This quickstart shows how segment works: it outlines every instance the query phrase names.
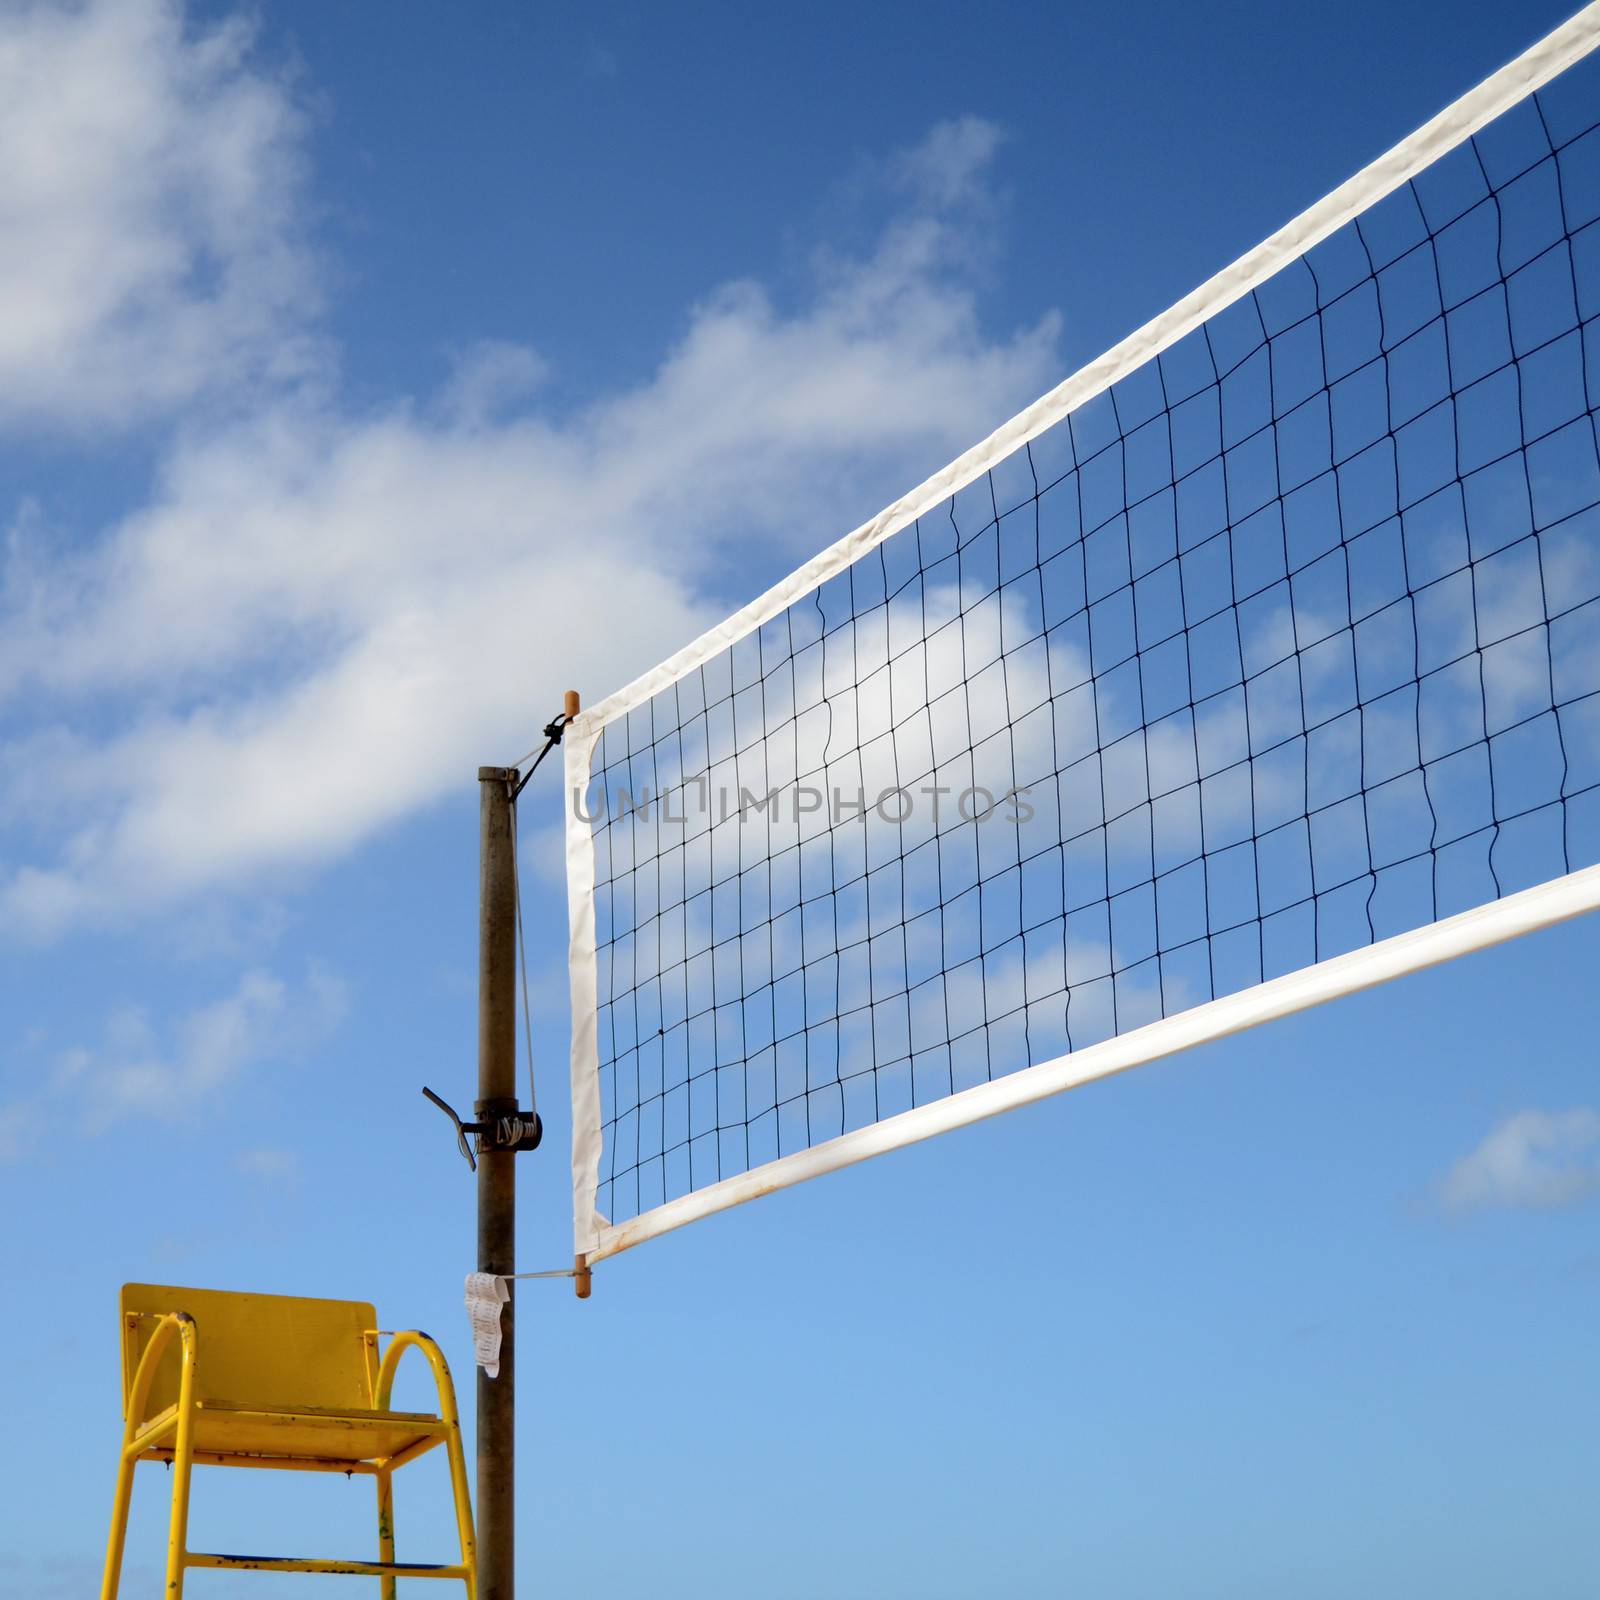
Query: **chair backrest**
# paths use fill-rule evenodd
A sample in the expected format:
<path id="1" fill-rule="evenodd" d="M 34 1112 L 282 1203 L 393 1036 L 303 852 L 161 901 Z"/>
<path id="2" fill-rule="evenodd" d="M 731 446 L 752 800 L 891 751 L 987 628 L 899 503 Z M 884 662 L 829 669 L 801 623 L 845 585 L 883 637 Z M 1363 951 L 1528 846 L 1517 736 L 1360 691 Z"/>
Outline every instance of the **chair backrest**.
<path id="1" fill-rule="evenodd" d="M 200 1399 L 271 1408 L 372 1408 L 376 1356 L 376 1312 L 368 1303 L 127 1283 L 121 1293 L 124 1412 L 140 1358 L 164 1313 L 183 1311 L 193 1316 L 198 1331 L 197 1394 Z M 175 1338 L 161 1359 L 144 1415 L 150 1416 L 177 1400 L 181 1343 Z"/>

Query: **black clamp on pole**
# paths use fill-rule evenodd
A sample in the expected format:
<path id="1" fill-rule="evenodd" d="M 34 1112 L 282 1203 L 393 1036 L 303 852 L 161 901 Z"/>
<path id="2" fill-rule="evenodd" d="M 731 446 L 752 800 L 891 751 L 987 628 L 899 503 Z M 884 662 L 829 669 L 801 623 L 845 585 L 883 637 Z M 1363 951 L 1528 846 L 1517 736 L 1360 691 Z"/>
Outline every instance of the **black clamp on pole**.
<path id="1" fill-rule="evenodd" d="M 487 1151 L 521 1153 L 536 1150 L 542 1138 L 542 1123 L 537 1113 L 522 1113 L 515 1100 L 478 1101 L 474 1104 L 475 1121 L 465 1123 L 450 1104 L 425 1085 L 421 1092 L 450 1118 L 456 1130 L 460 1152 L 472 1170 L 476 1172 L 476 1155 Z M 470 1143 L 467 1135 L 475 1136 Z"/>

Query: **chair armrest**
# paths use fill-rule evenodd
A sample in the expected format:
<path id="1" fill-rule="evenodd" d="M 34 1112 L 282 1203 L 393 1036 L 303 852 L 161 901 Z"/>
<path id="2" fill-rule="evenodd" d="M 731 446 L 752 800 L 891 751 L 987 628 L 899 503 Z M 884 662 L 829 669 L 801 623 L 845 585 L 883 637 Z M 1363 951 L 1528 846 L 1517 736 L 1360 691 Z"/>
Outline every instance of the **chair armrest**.
<path id="1" fill-rule="evenodd" d="M 422 1352 L 430 1365 L 439 1398 L 441 1420 L 451 1427 L 460 1427 L 454 1386 L 446 1360 L 436 1341 L 418 1329 L 395 1333 L 384 1353 L 377 1378 L 374 1400 L 376 1410 L 389 1411 L 395 1372 L 400 1359 L 406 1350 L 414 1347 Z"/>
<path id="2" fill-rule="evenodd" d="M 191 1402 L 197 1361 L 198 1331 L 193 1318 L 187 1312 L 172 1312 L 162 1316 L 141 1357 L 128 1394 L 126 1413 L 127 1437 L 132 1439 L 145 1424 L 144 1410 L 160 1359 L 175 1335 L 181 1340 L 181 1358 L 179 1411 Z"/>

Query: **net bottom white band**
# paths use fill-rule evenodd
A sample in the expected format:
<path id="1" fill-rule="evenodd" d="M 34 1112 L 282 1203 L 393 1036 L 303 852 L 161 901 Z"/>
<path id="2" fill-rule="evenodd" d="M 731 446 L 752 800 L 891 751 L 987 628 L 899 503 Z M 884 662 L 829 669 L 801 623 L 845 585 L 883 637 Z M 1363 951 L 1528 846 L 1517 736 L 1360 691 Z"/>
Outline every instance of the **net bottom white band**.
<path id="1" fill-rule="evenodd" d="M 1261 1024 L 1558 923 L 1600 908 L 1600 867 L 1596 865 L 1196 1007 L 1119 1036 L 909 1110 L 667 1202 L 631 1220 L 611 1225 L 595 1213 L 585 1255 L 591 1264 L 704 1217 L 867 1159 Z"/>

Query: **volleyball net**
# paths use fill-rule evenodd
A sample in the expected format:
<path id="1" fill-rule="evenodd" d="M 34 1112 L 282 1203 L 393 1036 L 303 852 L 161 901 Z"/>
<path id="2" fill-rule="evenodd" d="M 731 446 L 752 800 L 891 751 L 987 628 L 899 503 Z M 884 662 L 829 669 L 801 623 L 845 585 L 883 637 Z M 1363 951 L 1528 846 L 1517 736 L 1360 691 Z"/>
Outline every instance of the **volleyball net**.
<path id="1" fill-rule="evenodd" d="M 703 1215 L 962 1124 L 1573 915 L 1600 904 L 1600 174 L 1600 6 L 1589 7 L 1264 243 L 712 632 L 577 719 L 566 735 L 573 1039 L 575 1249 L 592 1262 Z"/>

